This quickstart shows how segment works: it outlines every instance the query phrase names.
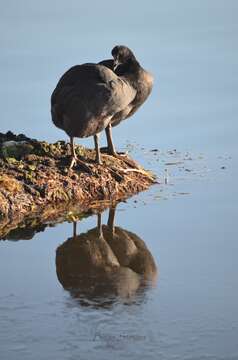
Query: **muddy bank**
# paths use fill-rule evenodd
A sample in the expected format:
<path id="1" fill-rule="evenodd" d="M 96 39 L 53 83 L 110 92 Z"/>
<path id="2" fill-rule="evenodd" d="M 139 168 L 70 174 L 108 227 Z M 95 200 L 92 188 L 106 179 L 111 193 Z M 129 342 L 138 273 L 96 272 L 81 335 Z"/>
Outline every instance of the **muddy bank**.
<path id="1" fill-rule="evenodd" d="M 99 165 L 94 163 L 95 151 L 81 146 L 76 146 L 76 152 L 79 158 L 87 162 L 91 169 L 91 173 L 87 173 L 78 164 L 73 170 L 69 170 L 70 156 L 70 147 L 65 141 L 59 141 L 52 144 L 31 139 L 22 134 L 18 135 L 9 132 L 0 136 L 0 231 L 3 226 L 21 222 L 24 218 L 31 217 L 35 214 L 44 213 L 45 209 L 53 209 L 54 216 L 68 205 L 75 203 L 85 211 L 95 206 L 96 202 L 110 202 L 122 200 L 148 188 L 154 181 L 154 177 L 143 169 L 130 158 L 126 156 L 124 160 L 115 158 L 106 154 L 102 155 L 103 164 Z"/>

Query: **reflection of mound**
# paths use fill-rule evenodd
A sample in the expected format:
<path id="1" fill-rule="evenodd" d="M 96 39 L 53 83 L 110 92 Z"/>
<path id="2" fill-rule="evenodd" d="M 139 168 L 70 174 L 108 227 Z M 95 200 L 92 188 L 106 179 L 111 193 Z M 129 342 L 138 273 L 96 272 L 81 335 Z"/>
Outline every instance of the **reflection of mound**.
<path id="1" fill-rule="evenodd" d="M 41 225 L 31 226 L 25 226 L 21 228 L 20 227 L 18 228 L 13 229 L 10 231 L 3 237 L 0 239 L 7 240 L 17 241 L 20 240 L 30 240 L 39 232 L 43 232 L 47 226 L 46 224 L 39 224 Z"/>
<path id="2" fill-rule="evenodd" d="M 131 298 L 137 293 L 146 288 L 146 282 L 155 280 L 157 270 L 152 256 L 143 241 L 136 235 L 119 227 L 113 227 L 113 232 L 111 227 L 103 225 L 101 229 L 101 235 L 99 235 L 99 229 L 95 228 L 84 234 L 70 238 L 56 250 L 56 265 L 57 275 L 60 282 L 65 289 L 70 291 L 71 295 L 78 298 L 83 302 L 99 300 L 101 305 L 105 305 L 114 302 L 117 297 L 125 299 Z"/>

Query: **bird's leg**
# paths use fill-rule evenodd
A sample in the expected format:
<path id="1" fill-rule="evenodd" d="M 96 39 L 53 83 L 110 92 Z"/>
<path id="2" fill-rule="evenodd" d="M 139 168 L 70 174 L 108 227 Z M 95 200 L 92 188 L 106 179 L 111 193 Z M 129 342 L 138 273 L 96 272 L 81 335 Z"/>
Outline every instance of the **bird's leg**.
<path id="1" fill-rule="evenodd" d="M 75 238 L 77 235 L 77 221 L 74 221 L 73 224 L 73 237 Z"/>
<path id="2" fill-rule="evenodd" d="M 97 225 L 98 235 L 101 240 L 103 237 L 102 222 L 102 218 L 101 213 L 98 213 L 97 216 Z"/>
<path id="3" fill-rule="evenodd" d="M 114 146 L 112 138 L 112 126 L 110 122 L 109 124 L 105 130 L 107 139 L 108 147 L 108 154 L 113 156 L 121 160 L 127 164 L 127 165 L 132 166 L 132 167 L 137 169 L 138 167 L 135 162 L 129 159 L 125 153 L 117 153 Z"/>
<path id="4" fill-rule="evenodd" d="M 107 140 L 108 148 L 107 150 L 108 154 L 116 157 L 120 158 L 127 155 L 126 153 L 117 153 L 117 152 L 114 145 L 112 138 L 112 126 L 110 122 L 109 124 L 105 129 Z"/>
<path id="5" fill-rule="evenodd" d="M 71 156 L 71 161 L 69 169 L 71 170 L 76 163 L 80 165 L 86 172 L 92 173 L 92 171 L 90 167 L 83 161 L 78 158 L 75 151 L 74 142 L 74 137 L 70 137 Z"/>
<path id="6" fill-rule="evenodd" d="M 74 138 L 72 137 L 70 137 L 70 141 L 71 153 L 71 157 L 72 157 L 69 169 L 72 169 L 74 165 L 75 165 L 77 161 L 77 157 L 75 152 L 74 143 Z"/>
<path id="7" fill-rule="evenodd" d="M 110 122 L 109 124 L 106 128 L 105 130 L 107 139 L 108 149 L 108 154 L 115 156 L 117 156 L 117 151 L 116 153 L 115 147 L 113 143 L 112 136 L 112 127 Z"/>
<path id="8" fill-rule="evenodd" d="M 99 138 L 100 134 L 98 133 L 95 135 L 94 136 L 95 149 L 96 155 L 96 161 L 98 164 L 102 164 L 101 157 L 101 155 L 99 145 Z"/>
<path id="9" fill-rule="evenodd" d="M 109 211 L 108 221 L 107 224 L 109 228 L 110 232 L 112 236 L 113 237 L 114 237 L 115 231 L 114 221 L 115 219 L 115 214 L 116 208 L 114 207 L 115 208 L 110 208 Z"/>

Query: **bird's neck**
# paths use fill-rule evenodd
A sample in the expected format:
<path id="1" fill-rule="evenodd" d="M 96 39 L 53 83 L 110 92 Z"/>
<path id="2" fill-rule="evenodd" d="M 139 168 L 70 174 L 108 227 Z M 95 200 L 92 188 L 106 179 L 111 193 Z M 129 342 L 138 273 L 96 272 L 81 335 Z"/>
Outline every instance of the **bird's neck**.
<path id="1" fill-rule="evenodd" d="M 140 69 L 140 64 L 138 62 L 135 58 L 131 58 L 125 63 L 120 64 L 116 69 L 116 71 L 115 71 L 118 76 L 122 76 L 125 75 L 130 72 L 132 73 L 138 71 L 139 67 Z"/>
<path id="2" fill-rule="evenodd" d="M 126 62 L 128 63 L 120 64 L 116 70 L 116 74 L 121 77 L 122 77 L 128 81 L 131 82 L 137 81 L 140 75 L 141 68 L 139 62 L 135 59 L 130 59 L 130 60 Z M 133 83 L 132 84 L 133 86 Z"/>

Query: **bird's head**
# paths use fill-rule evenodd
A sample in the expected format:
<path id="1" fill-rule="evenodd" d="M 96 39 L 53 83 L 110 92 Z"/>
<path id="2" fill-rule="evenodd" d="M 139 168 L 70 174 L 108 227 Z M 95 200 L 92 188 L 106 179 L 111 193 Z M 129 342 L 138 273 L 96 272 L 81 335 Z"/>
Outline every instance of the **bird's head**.
<path id="1" fill-rule="evenodd" d="M 111 52 L 114 59 L 114 70 L 116 69 L 118 65 L 129 65 L 135 63 L 137 63 L 137 61 L 133 53 L 128 47 L 120 45 L 116 45 L 112 50 L 112 52 Z"/>

